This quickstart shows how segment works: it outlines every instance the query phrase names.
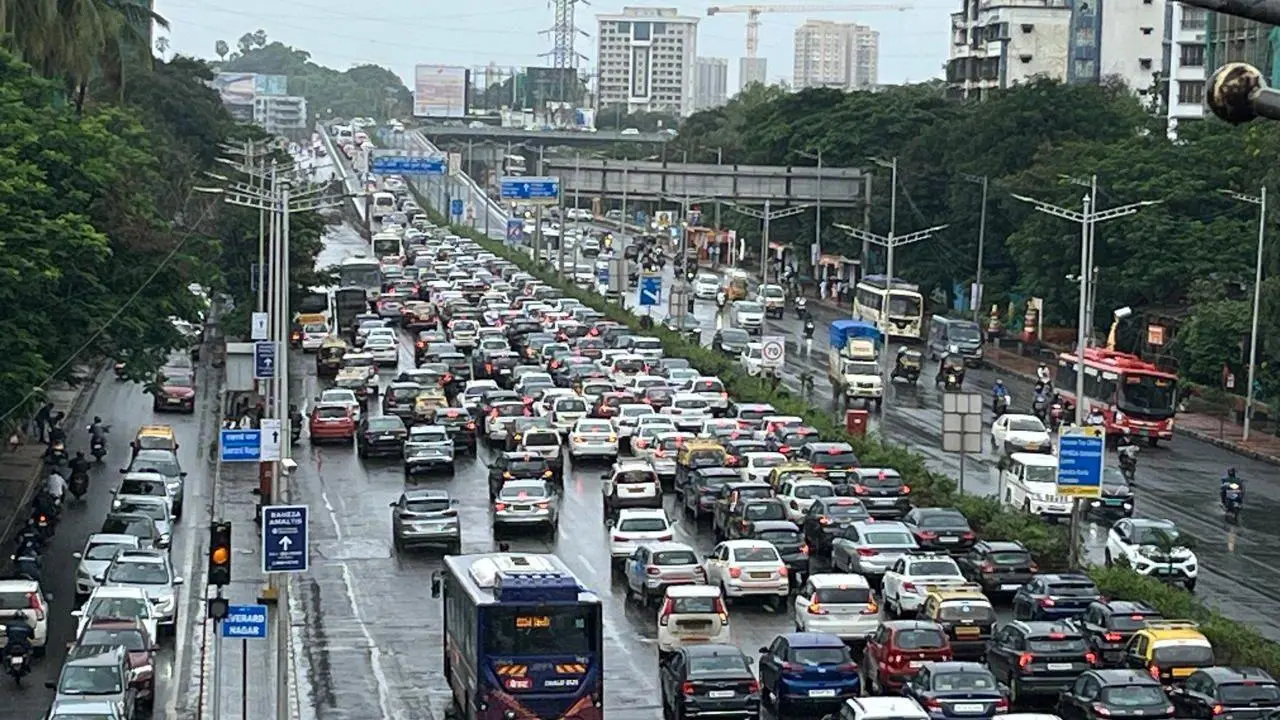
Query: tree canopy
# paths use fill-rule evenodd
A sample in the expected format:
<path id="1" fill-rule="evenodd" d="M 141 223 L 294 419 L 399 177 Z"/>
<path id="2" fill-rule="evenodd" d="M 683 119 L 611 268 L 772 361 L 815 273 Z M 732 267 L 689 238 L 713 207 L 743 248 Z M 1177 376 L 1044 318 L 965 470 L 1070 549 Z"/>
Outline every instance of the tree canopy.
<path id="1" fill-rule="evenodd" d="M 1001 92 L 983 103 L 950 101 L 936 84 L 890 87 L 876 93 L 812 89 L 791 93 L 775 87 L 751 87 L 726 105 L 688 118 L 672 146 L 704 162 L 721 150 L 725 163 L 813 165 L 803 154 L 822 150 L 824 166 L 874 169 L 870 231 L 886 236 L 890 229 L 890 172 L 877 168 L 870 158 L 899 159 L 897 234 L 947 224 L 935 237 L 898 251 L 894 273 L 923 285 L 941 311 L 975 278 L 981 213 L 981 177 L 986 177 L 989 191 L 983 261 L 986 306 L 1043 297 L 1048 322 L 1073 327 L 1078 297 L 1077 286 L 1065 278 L 1080 274 L 1080 225 L 1036 210 L 1015 193 L 1080 213 L 1090 179 L 1097 176 L 1099 211 L 1147 200 L 1160 203 L 1096 225 L 1097 321 L 1104 331 L 1114 308 L 1129 306 L 1155 321 L 1173 320 L 1179 332 L 1165 348 L 1177 358 L 1184 376 L 1219 385 L 1224 367 L 1240 368 L 1247 338 L 1257 238 L 1258 208 L 1225 196 L 1222 189 L 1257 195 L 1263 184 L 1277 185 L 1269 158 L 1280 152 L 1280 128 L 1264 124 L 1235 129 L 1214 121 L 1184 126 L 1177 140 L 1169 139 L 1162 119 L 1149 116 L 1123 85 L 1067 85 L 1042 79 Z M 823 250 L 858 258 L 862 244 L 831 226 L 834 222 L 862 226 L 862 208 L 823 211 Z M 1280 280 L 1264 282 L 1261 338 L 1267 358 L 1280 353 Z M 814 231 L 812 213 L 773 225 L 772 240 L 795 242 L 804 260 Z M 1145 322 L 1126 323 L 1121 345 L 1134 350 L 1145 338 Z M 1264 276 L 1280 271 L 1280 255 L 1267 251 Z M 758 237 L 757 222 L 735 217 L 737 228 Z M 883 272 L 884 254 L 873 249 L 867 268 Z M 1264 374 L 1263 387 L 1280 393 L 1280 374 Z"/>

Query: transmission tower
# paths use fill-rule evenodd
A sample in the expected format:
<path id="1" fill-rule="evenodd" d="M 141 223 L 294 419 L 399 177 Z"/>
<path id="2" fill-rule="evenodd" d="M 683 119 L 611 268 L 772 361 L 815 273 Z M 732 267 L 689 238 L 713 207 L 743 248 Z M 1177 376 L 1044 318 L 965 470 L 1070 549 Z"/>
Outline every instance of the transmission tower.
<path id="1" fill-rule="evenodd" d="M 577 35 L 588 36 L 586 32 L 576 28 L 575 17 L 577 3 L 590 4 L 587 0 L 551 0 L 550 4 L 554 9 L 554 24 L 550 29 L 542 31 L 542 34 L 550 34 L 553 38 L 553 48 L 550 52 L 541 54 L 542 57 L 551 57 L 555 68 L 560 69 L 577 68 L 578 60 L 586 57 L 574 49 Z"/>

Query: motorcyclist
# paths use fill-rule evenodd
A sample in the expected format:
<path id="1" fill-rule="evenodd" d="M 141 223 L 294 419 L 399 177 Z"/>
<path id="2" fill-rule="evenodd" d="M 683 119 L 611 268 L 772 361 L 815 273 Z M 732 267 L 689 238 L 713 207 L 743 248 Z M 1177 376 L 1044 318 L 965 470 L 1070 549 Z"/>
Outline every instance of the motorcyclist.
<path id="1" fill-rule="evenodd" d="M 1042 362 L 1038 367 L 1036 373 L 1038 382 L 1047 386 L 1051 384 L 1051 378 L 1050 371 L 1047 365 Z"/>
<path id="2" fill-rule="evenodd" d="M 807 305 L 807 299 L 803 296 L 798 296 L 795 301 L 795 307 L 798 314 L 803 314 L 806 309 Z"/>
<path id="3" fill-rule="evenodd" d="M 723 290 L 718 291 L 716 296 L 716 300 L 718 307 L 722 309 L 725 307 L 727 300 L 727 293 Z"/>
<path id="4" fill-rule="evenodd" d="M 1220 503 L 1225 506 L 1227 503 L 1227 493 L 1230 486 L 1235 485 L 1239 494 L 1239 502 L 1243 506 L 1244 492 L 1244 485 L 1242 481 L 1237 475 L 1236 468 L 1232 467 L 1227 470 L 1225 475 L 1220 480 Z"/>
<path id="5" fill-rule="evenodd" d="M 812 339 L 815 329 L 815 324 L 812 317 L 806 316 L 804 326 L 804 335 L 806 339 Z"/>
<path id="6" fill-rule="evenodd" d="M 30 654 L 32 649 L 31 644 L 34 637 L 34 630 L 29 624 L 24 614 L 17 617 L 8 619 L 5 623 L 6 644 L 4 650 L 6 658 Z"/>
<path id="7" fill-rule="evenodd" d="M 70 472 L 73 477 L 80 474 L 87 474 L 92 466 L 92 464 L 85 456 L 84 451 L 77 451 L 75 456 L 69 463 Z"/>
<path id="8" fill-rule="evenodd" d="M 992 403 L 993 411 L 996 410 L 1002 401 L 1007 402 L 1009 397 L 1009 392 L 1001 379 L 996 379 L 992 389 Z M 898 353 L 901 354 L 901 348 Z"/>
<path id="9" fill-rule="evenodd" d="M 1122 433 L 1117 442 L 1117 453 L 1119 465 L 1122 472 L 1131 481 L 1136 470 L 1136 459 L 1139 449 L 1127 431 Z"/>
<path id="10" fill-rule="evenodd" d="M 28 546 L 22 550 L 16 553 L 13 558 L 13 573 L 18 577 L 27 579 L 38 582 L 40 579 L 40 557 Z"/>

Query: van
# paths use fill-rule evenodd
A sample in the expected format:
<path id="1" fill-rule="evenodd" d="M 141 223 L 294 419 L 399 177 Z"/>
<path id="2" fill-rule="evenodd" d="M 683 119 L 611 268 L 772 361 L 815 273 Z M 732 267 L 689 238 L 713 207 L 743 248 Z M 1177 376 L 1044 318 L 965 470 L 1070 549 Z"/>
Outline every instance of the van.
<path id="1" fill-rule="evenodd" d="M 396 211 L 396 205 L 395 194 L 388 192 L 375 192 L 372 197 L 372 210 L 371 214 L 374 219 L 378 220 Z"/>
<path id="2" fill-rule="evenodd" d="M 980 366 L 983 359 L 982 336 L 981 328 L 974 321 L 935 315 L 931 317 L 927 343 L 928 351 L 931 358 L 936 360 L 944 353 L 958 354 L 964 358 L 966 364 L 972 367 Z"/>
<path id="3" fill-rule="evenodd" d="M 998 491 L 1003 505 L 1043 517 L 1069 518 L 1072 508 L 1072 498 L 1057 493 L 1058 469 L 1058 457 L 1049 454 L 1018 452 L 1001 459 L 996 470 L 999 474 Z"/>

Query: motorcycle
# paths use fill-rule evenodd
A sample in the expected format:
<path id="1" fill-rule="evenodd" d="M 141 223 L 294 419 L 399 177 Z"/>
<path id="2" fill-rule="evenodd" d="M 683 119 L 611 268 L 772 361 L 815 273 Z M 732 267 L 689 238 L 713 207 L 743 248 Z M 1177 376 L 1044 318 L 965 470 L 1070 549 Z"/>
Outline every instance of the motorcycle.
<path id="1" fill-rule="evenodd" d="M 59 464 L 68 462 L 69 458 L 64 441 L 59 440 L 53 443 L 47 452 L 47 456 L 50 462 L 55 464 Z"/>
<path id="2" fill-rule="evenodd" d="M 1121 448 L 1117 451 L 1119 468 L 1126 482 L 1134 485 L 1136 473 L 1136 457 L 1139 450 L 1138 446 L 1126 446 Z"/>
<path id="3" fill-rule="evenodd" d="M 992 405 L 993 409 L 993 413 L 997 418 L 1008 412 L 1011 403 L 1011 399 L 1010 395 L 1007 394 L 1003 395 L 994 396 Z"/>
<path id="4" fill-rule="evenodd" d="M 1243 492 L 1238 483 L 1231 483 L 1225 489 L 1223 496 L 1222 502 L 1227 521 L 1238 524 L 1243 502 Z"/>
<path id="5" fill-rule="evenodd" d="M 68 483 L 68 489 L 74 497 L 76 501 L 81 501 L 87 492 L 89 480 L 88 474 L 84 472 L 76 472 L 72 474 Z"/>
<path id="6" fill-rule="evenodd" d="M 806 298 L 802 297 L 796 299 L 795 305 L 796 315 L 797 319 L 803 319 L 804 317 L 807 304 Z"/>
<path id="7" fill-rule="evenodd" d="M 29 654 L 26 649 L 21 647 L 6 651 L 6 672 L 14 679 L 16 687 L 22 687 L 22 678 L 31 672 Z"/>
<path id="8" fill-rule="evenodd" d="M 127 380 L 127 372 L 125 362 L 116 362 L 114 365 L 114 371 L 115 375 L 118 380 Z"/>
<path id="9" fill-rule="evenodd" d="M 961 376 L 954 372 L 948 372 L 944 377 L 944 381 L 943 386 L 945 391 L 952 392 L 957 392 L 961 390 L 962 386 L 962 381 Z"/>
<path id="10" fill-rule="evenodd" d="M 40 582 L 40 560 L 39 556 L 33 554 L 11 555 L 11 560 L 14 578 L 36 582 Z"/>

